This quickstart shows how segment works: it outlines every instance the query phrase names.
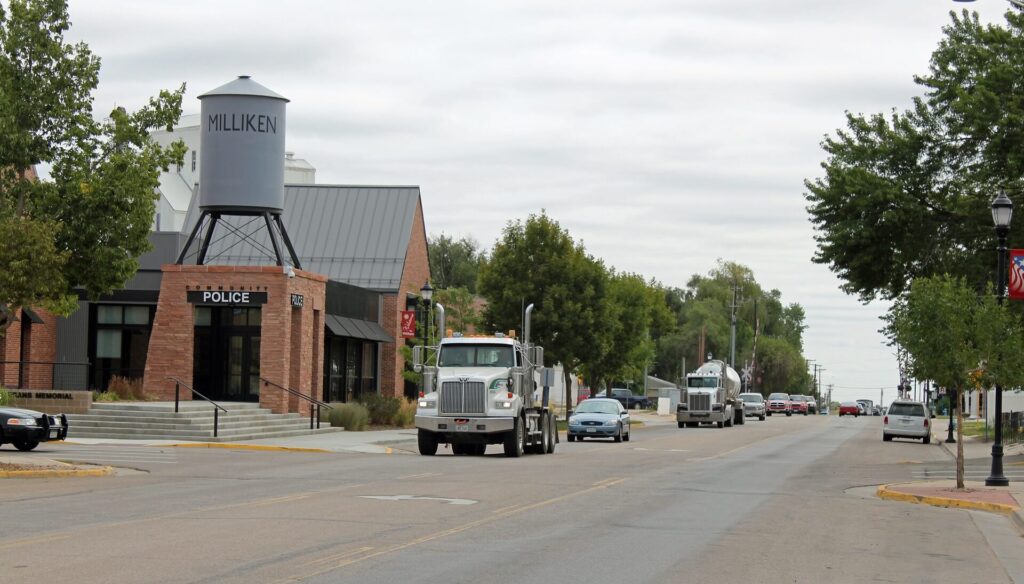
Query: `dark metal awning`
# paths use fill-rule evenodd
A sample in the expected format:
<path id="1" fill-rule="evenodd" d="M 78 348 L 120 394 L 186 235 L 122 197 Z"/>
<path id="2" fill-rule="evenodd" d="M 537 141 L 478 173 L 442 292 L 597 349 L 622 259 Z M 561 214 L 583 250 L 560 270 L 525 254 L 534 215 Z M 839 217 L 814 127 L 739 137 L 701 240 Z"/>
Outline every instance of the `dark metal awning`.
<path id="1" fill-rule="evenodd" d="M 387 331 L 376 322 L 362 320 L 328 314 L 326 317 L 326 326 L 334 335 L 381 342 L 394 343 L 394 338 L 387 333 Z"/>
<path id="2" fill-rule="evenodd" d="M 23 315 L 27 317 L 32 323 L 43 324 L 44 320 L 39 316 L 35 312 L 29 308 L 23 307 L 22 310 Z"/>

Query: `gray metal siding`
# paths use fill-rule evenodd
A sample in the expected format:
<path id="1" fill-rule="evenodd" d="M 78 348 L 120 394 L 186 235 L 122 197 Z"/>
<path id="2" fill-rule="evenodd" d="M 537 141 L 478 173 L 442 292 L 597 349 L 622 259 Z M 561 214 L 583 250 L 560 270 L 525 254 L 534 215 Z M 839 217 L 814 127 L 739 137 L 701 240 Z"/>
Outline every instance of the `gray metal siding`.
<path id="1" fill-rule="evenodd" d="M 378 187 L 311 185 L 285 186 L 285 206 L 282 219 L 304 269 L 326 275 L 331 279 L 370 289 L 395 291 L 399 288 L 420 194 L 418 187 Z M 207 263 L 232 265 L 274 263 L 272 259 L 248 244 L 235 244 L 238 237 L 223 237 L 227 231 L 218 226 L 210 245 Z M 183 232 L 190 233 L 201 214 L 197 201 L 193 199 L 186 216 Z M 271 247 L 265 228 L 256 229 L 256 223 L 251 223 L 244 231 L 255 232 L 253 238 L 258 245 Z M 222 219 L 237 228 L 247 223 L 251 217 L 231 217 Z"/>
<path id="2" fill-rule="evenodd" d="M 84 363 L 88 361 L 89 327 L 89 302 L 79 301 L 79 308 L 68 318 L 57 318 L 56 327 L 56 356 L 55 361 L 59 363 Z M 57 366 L 59 370 L 54 380 L 55 389 L 68 390 L 83 390 L 88 388 L 88 368 L 80 366 Z"/>

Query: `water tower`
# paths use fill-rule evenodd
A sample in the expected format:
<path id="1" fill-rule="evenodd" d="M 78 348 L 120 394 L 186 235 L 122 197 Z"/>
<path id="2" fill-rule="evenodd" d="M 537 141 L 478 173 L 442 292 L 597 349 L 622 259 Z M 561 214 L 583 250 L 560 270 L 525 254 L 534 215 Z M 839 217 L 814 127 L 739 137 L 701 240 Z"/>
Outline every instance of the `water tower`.
<path id="1" fill-rule="evenodd" d="M 244 75 L 199 97 L 201 108 L 199 197 L 201 214 L 178 258 L 177 264 L 183 264 L 198 236 L 197 266 L 204 264 L 218 224 L 240 240 L 245 240 L 257 248 L 265 247 L 250 233 L 222 219 L 231 216 L 249 217 L 266 228 L 277 264 L 283 266 L 282 242 L 287 250 L 294 268 L 302 268 L 281 219 L 284 203 L 284 184 L 286 104 L 289 100 Z"/>

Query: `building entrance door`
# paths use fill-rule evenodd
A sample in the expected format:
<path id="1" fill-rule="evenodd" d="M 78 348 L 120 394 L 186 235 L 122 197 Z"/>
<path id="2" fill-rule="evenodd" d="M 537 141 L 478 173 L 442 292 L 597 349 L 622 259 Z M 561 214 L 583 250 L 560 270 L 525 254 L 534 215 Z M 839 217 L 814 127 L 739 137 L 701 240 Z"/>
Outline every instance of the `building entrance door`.
<path id="1" fill-rule="evenodd" d="M 259 402 L 260 351 L 261 345 L 260 326 L 261 308 L 205 307 L 196 307 L 193 377 L 196 390 L 214 400 Z"/>

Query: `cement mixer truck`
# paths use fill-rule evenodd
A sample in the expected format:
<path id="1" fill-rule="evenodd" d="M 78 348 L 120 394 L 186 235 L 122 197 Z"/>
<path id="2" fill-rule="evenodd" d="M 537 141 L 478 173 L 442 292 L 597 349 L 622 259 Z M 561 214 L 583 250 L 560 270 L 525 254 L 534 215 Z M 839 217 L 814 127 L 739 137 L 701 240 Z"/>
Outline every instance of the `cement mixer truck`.
<path id="1" fill-rule="evenodd" d="M 737 372 L 722 361 L 711 359 L 709 354 L 709 359 L 696 370 L 686 375 L 686 386 L 683 391 L 676 412 L 678 428 L 696 427 L 703 423 L 715 423 L 719 428 L 745 423 L 743 404 L 739 398 L 741 383 Z"/>
<path id="2" fill-rule="evenodd" d="M 518 340 L 513 333 L 484 336 L 466 336 L 456 333 L 445 333 L 437 347 L 415 347 L 413 354 L 413 369 L 423 374 L 423 389 L 418 400 L 415 422 L 418 432 L 418 450 L 421 455 L 431 456 L 436 454 L 439 444 L 449 444 L 454 455 L 483 455 L 488 444 L 501 444 L 506 457 L 518 457 L 526 453 L 542 454 L 554 452 L 557 439 L 556 420 L 544 392 L 536 392 L 538 374 L 543 367 L 543 348 L 530 343 L 531 304 L 525 311 L 523 340 Z M 438 329 L 444 331 L 444 308 L 438 304 Z"/>

